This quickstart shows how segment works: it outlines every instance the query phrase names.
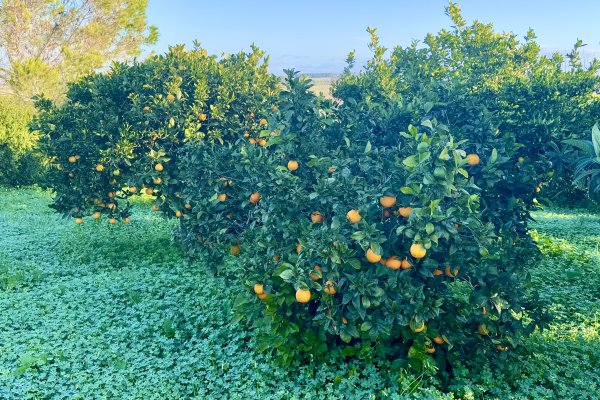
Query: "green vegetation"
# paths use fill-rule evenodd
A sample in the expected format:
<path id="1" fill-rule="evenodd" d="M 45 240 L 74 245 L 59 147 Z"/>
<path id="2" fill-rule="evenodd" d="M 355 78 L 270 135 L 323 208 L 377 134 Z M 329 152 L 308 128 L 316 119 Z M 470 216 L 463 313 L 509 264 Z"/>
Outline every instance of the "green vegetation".
<path id="1" fill-rule="evenodd" d="M 131 225 L 109 226 L 107 220 L 76 226 L 49 210 L 50 196 L 37 190 L 0 190 L 0 219 L 3 229 L 0 239 L 0 337 L 0 399 L 101 398 L 138 399 L 223 398 L 307 399 L 312 398 L 349 399 L 389 398 L 442 399 L 597 399 L 600 395 L 600 377 L 595 372 L 600 364 L 600 217 L 581 211 L 550 210 L 535 213 L 534 234 L 544 255 L 540 263 L 528 265 L 534 284 L 556 317 L 549 330 L 535 333 L 526 340 L 518 358 L 510 354 L 507 366 L 497 367 L 493 361 L 456 369 L 456 376 L 444 385 L 435 379 L 389 373 L 385 362 L 344 361 L 336 358 L 321 364 L 294 364 L 283 370 L 268 357 L 257 352 L 257 343 L 248 329 L 232 323 L 232 300 L 239 288 L 232 282 L 208 272 L 214 266 L 207 260 L 187 265 L 178 244 L 171 239 L 175 224 L 149 211 L 149 204 L 138 200 Z M 236 258 L 227 261 L 227 268 L 235 268 Z"/>

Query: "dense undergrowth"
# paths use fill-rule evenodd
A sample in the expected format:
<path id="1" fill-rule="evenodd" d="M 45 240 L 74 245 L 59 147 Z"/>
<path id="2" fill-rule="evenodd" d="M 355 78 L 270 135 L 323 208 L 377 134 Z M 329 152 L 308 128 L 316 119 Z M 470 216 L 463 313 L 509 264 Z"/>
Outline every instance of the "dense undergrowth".
<path id="1" fill-rule="evenodd" d="M 324 365 L 297 365 L 284 369 L 257 351 L 254 338 L 239 325 L 231 323 L 231 302 L 237 291 L 236 284 L 216 273 L 209 258 L 188 265 L 178 244 L 171 240 L 175 224 L 150 211 L 150 205 L 142 201 L 136 204 L 131 225 L 109 226 L 106 221 L 76 226 L 49 210 L 50 194 L 31 189 L 15 190 L 0 189 L 0 362 L 0 399 L 178 399 L 182 398 L 215 399 L 257 398 L 268 399 L 366 399 L 375 398 L 598 399 L 600 395 L 600 348 L 600 218 L 585 211 L 547 210 L 535 214 L 534 232 L 545 258 L 531 268 L 532 280 L 556 317 L 550 329 L 527 338 L 524 353 L 501 369 L 477 361 L 455 370 L 455 378 L 448 382 L 390 372 L 386 362 L 332 359 Z M 229 260 L 228 269 L 235 270 L 235 260 Z"/>

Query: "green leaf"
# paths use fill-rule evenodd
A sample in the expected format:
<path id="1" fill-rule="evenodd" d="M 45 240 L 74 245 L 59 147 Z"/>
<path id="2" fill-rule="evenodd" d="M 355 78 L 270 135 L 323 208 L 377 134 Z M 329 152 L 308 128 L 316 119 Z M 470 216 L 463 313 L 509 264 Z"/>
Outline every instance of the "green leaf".
<path id="1" fill-rule="evenodd" d="M 450 159 L 449 152 L 448 153 L 448 148 L 444 148 L 438 157 L 441 160 L 445 160 L 445 161 Z"/>
<path id="2" fill-rule="evenodd" d="M 403 160 L 403 163 L 407 168 L 411 169 L 415 167 L 418 163 L 416 156 L 412 155 Z"/>
<path id="3" fill-rule="evenodd" d="M 360 327 L 360 330 L 364 332 L 368 331 L 372 328 L 372 324 L 369 322 L 366 321 L 362 323 Z"/>
<path id="4" fill-rule="evenodd" d="M 370 141 L 368 141 L 366 145 L 364 150 L 364 154 L 369 154 L 371 151 L 372 147 Z"/>

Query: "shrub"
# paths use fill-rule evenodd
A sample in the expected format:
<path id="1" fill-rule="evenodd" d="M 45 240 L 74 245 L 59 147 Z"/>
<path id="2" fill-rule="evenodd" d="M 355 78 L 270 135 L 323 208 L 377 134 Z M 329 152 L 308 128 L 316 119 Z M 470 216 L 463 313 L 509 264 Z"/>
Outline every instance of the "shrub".
<path id="1" fill-rule="evenodd" d="M 28 130 L 28 125 L 33 116 L 33 108 L 9 96 L 0 96 L 0 161 L 0 183 L 11 185 L 27 185 L 38 181 L 41 169 L 41 159 L 33 150 L 37 142 L 37 134 Z"/>
<path id="2" fill-rule="evenodd" d="M 52 206 L 66 215 L 77 217 L 94 214 L 105 215 L 113 222 L 128 219 L 130 212 L 129 197 L 144 191 L 156 198 L 155 206 L 169 217 L 191 212 L 181 193 L 183 188 L 179 182 L 178 159 L 173 157 L 184 144 L 194 142 L 227 143 L 243 135 L 245 131 L 256 133 L 260 121 L 271 106 L 269 98 L 277 91 L 276 78 L 268 74 L 263 52 L 254 47 L 250 53 L 241 53 L 218 59 L 199 47 L 189 51 L 179 46 L 170 48 L 169 53 L 129 65 L 116 63 L 108 73 L 91 75 L 70 86 L 65 104 L 57 105 L 45 98 L 36 102 L 40 112 L 33 125 L 43 133 L 41 147 L 52 159 L 50 182 L 57 194 Z"/>

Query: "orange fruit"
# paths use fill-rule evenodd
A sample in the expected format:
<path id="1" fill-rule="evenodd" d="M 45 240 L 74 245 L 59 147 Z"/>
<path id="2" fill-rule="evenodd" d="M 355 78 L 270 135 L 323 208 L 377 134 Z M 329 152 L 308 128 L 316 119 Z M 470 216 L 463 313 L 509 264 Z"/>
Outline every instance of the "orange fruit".
<path id="1" fill-rule="evenodd" d="M 444 272 L 440 269 L 436 269 L 433 271 L 433 275 L 435 276 L 439 276 L 444 274 Z"/>
<path id="2" fill-rule="evenodd" d="M 151 112 L 151 110 L 149 106 L 146 106 L 142 109 L 146 112 Z"/>
<path id="3" fill-rule="evenodd" d="M 496 345 L 496 349 L 500 351 L 507 351 L 508 349 L 508 347 L 499 345 Z"/>
<path id="4" fill-rule="evenodd" d="M 203 113 L 199 115 L 199 120 L 203 122 L 207 120 L 207 115 Z"/>
<path id="5" fill-rule="evenodd" d="M 224 202 L 226 200 L 227 196 L 225 193 L 222 193 L 218 195 L 217 198 L 219 202 Z"/>
<path id="6" fill-rule="evenodd" d="M 254 119 L 255 115 L 254 112 L 252 112 L 249 114 L 249 118 L 251 119 Z"/>
<path id="7" fill-rule="evenodd" d="M 395 205 L 396 203 L 396 197 L 390 196 L 382 196 L 380 199 L 380 203 L 383 207 L 388 208 L 389 208 Z"/>
<path id="8" fill-rule="evenodd" d="M 322 223 L 324 219 L 323 215 L 318 211 L 315 211 L 311 213 L 311 219 L 312 223 Z"/>
<path id="9" fill-rule="evenodd" d="M 405 259 L 401 261 L 401 266 L 403 270 L 407 270 L 412 268 L 412 264 L 406 259 Z"/>
<path id="10" fill-rule="evenodd" d="M 113 198 L 116 197 L 116 192 L 109 192 L 108 194 L 109 198 Z"/>
<path id="11" fill-rule="evenodd" d="M 298 162 L 293 160 L 289 160 L 291 161 L 288 161 L 287 166 L 288 170 L 293 171 L 297 170 L 299 166 Z"/>
<path id="12" fill-rule="evenodd" d="M 539 186 L 538 185 L 535 189 L 535 192 L 538 193 L 541 191 L 541 187 Z"/>
<path id="13" fill-rule="evenodd" d="M 78 225 L 83 223 L 83 219 L 81 218 L 76 218 L 75 221 L 76 225 L 77 223 Z"/>
<path id="14" fill-rule="evenodd" d="M 268 294 L 266 293 L 260 293 L 262 294 L 258 294 L 257 297 L 262 300 L 265 300 L 268 296 Z"/>
<path id="15" fill-rule="evenodd" d="M 342 317 L 342 323 L 344 324 L 348 324 L 348 320 L 344 317 Z"/>
<path id="16" fill-rule="evenodd" d="M 413 211 L 413 208 L 411 207 L 400 207 L 398 210 L 398 211 L 402 217 L 407 218 L 410 216 Z"/>
<path id="17" fill-rule="evenodd" d="M 480 324 L 478 327 L 478 331 L 481 335 L 485 336 L 489 335 L 489 330 L 487 328 L 484 324 Z"/>
<path id="18" fill-rule="evenodd" d="M 268 125 L 268 121 L 264 118 L 262 118 L 261 120 L 260 118 L 259 125 L 264 126 Z"/>
<path id="19" fill-rule="evenodd" d="M 93 213 L 92 217 L 97 220 L 98 219 L 101 217 L 101 213 L 100 212 L 97 212 Z"/>
<path id="20" fill-rule="evenodd" d="M 482 313 L 483 315 L 487 314 L 487 310 L 485 306 L 483 307 L 482 308 Z"/>
<path id="21" fill-rule="evenodd" d="M 168 100 L 166 101 L 173 102 L 175 100 L 175 96 L 173 94 L 169 93 L 166 98 Z"/>
<path id="22" fill-rule="evenodd" d="M 328 173 L 331 174 L 333 174 L 335 172 L 336 168 L 334 166 L 330 166 L 328 169 Z"/>
<path id="23" fill-rule="evenodd" d="M 151 188 L 146 188 L 145 193 L 148 195 L 153 195 L 153 191 L 155 191 Z"/>
<path id="24" fill-rule="evenodd" d="M 410 253 L 414 258 L 419 259 L 423 258 L 426 254 L 426 250 L 422 245 L 421 243 L 413 243 L 410 248 Z"/>
<path id="25" fill-rule="evenodd" d="M 255 143 L 256 145 L 257 141 L 255 138 L 250 138 L 249 141 L 249 143 L 254 145 Z"/>
<path id="26" fill-rule="evenodd" d="M 130 219 L 131 218 L 127 217 L 123 219 L 123 223 L 125 224 L 129 224 L 130 223 Z"/>
<path id="27" fill-rule="evenodd" d="M 188 203 L 187 202 L 184 206 L 184 208 L 189 210 L 190 209 L 192 208 L 190 204 Z"/>
<path id="28" fill-rule="evenodd" d="M 159 177 L 153 179 L 153 183 L 156 185 L 160 185 L 162 183 L 162 179 Z"/>
<path id="29" fill-rule="evenodd" d="M 310 290 L 298 289 L 296 292 L 295 297 L 298 302 L 303 303 L 307 303 L 310 299 L 311 295 Z"/>
<path id="30" fill-rule="evenodd" d="M 117 222 L 118 221 L 114 218 L 110 218 L 109 221 L 110 224 L 116 224 Z"/>
<path id="31" fill-rule="evenodd" d="M 431 354 L 435 352 L 435 348 L 433 347 L 429 347 L 431 348 L 427 348 L 426 351 L 427 353 Z"/>
<path id="32" fill-rule="evenodd" d="M 250 201 L 250 203 L 254 204 L 258 203 L 261 199 L 261 195 L 259 192 L 256 192 L 252 193 L 249 199 Z"/>
<path id="33" fill-rule="evenodd" d="M 389 219 L 391 216 L 391 215 L 389 210 L 385 210 L 383 214 L 385 219 Z"/>
<path id="34" fill-rule="evenodd" d="M 273 261 L 278 262 L 280 260 L 280 256 L 279 255 L 276 255 L 273 257 Z"/>
<path id="35" fill-rule="evenodd" d="M 69 162 L 71 163 L 75 163 L 77 160 L 78 159 L 74 156 L 70 156 L 68 159 Z"/>
<path id="36" fill-rule="evenodd" d="M 230 254 L 233 255 L 239 255 L 241 251 L 240 247 L 237 245 L 232 245 L 230 248 Z"/>
<path id="37" fill-rule="evenodd" d="M 354 209 L 352 209 L 346 214 L 348 221 L 352 224 L 356 223 L 362 220 L 362 218 L 358 211 Z"/>
<path id="38" fill-rule="evenodd" d="M 245 131 L 243 135 L 245 137 L 249 137 L 250 135 L 248 131 Z"/>
<path id="39" fill-rule="evenodd" d="M 160 209 L 157 205 L 153 204 L 152 207 L 152 211 L 159 211 Z"/>
<path id="40" fill-rule="evenodd" d="M 480 157 L 476 154 L 468 154 L 466 157 L 468 165 L 475 166 L 473 165 L 478 165 L 480 162 Z"/>
<path id="41" fill-rule="evenodd" d="M 310 272 L 310 279 L 313 281 L 317 281 L 321 279 L 322 279 L 322 274 L 320 266 L 316 265 L 314 269 Z"/>
<path id="42" fill-rule="evenodd" d="M 182 215 L 181 211 L 177 210 L 175 213 L 175 216 L 178 218 L 180 218 Z"/>
<path id="43" fill-rule="evenodd" d="M 154 166 L 155 171 L 160 172 L 162 172 L 164 169 L 163 165 L 159 163 Z"/>
<path id="44" fill-rule="evenodd" d="M 438 344 L 439 345 L 443 344 L 443 338 L 439 336 L 438 336 L 434 338 L 433 339 L 434 343 Z"/>
<path id="45" fill-rule="evenodd" d="M 411 318 L 410 324 L 410 328 L 413 332 L 418 333 L 422 332 L 425 328 L 425 324 L 424 321 L 422 321 L 421 326 L 416 328 L 413 325 L 413 321 Z"/>
<path id="46" fill-rule="evenodd" d="M 380 261 L 382 257 L 381 255 L 377 254 L 370 248 L 366 251 L 366 257 L 370 263 L 376 263 Z"/>
<path id="47" fill-rule="evenodd" d="M 262 147 L 265 147 L 267 145 L 267 141 L 263 138 L 262 138 L 258 140 L 258 144 Z"/>
<path id="48" fill-rule="evenodd" d="M 97 172 L 102 172 L 104 170 L 104 166 L 101 164 L 97 164 L 95 168 Z"/>
<path id="49" fill-rule="evenodd" d="M 113 210 L 117 207 L 116 204 L 112 203 L 109 203 L 108 208 L 112 210 Z"/>
<path id="50" fill-rule="evenodd" d="M 129 187 L 129 192 L 132 193 L 132 194 L 137 192 L 137 187 L 133 186 L 131 187 Z"/>
<path id="51" fill-rule="evenodd" d="M 398 259 L 397 260 L 397 256 L 392 256 L 386 260 L 385 266 L 393 270 L 398 270 L 402 265 L 402 261 Z"/>
<path id="52" fill-rule="evenodd" d="M 297 243 L 299 244 L 296 247 L 296 252 L 299 253 L 300 253 L 303 247 L 301 243 Z"/>
<path id="53" fill-rule="evenodd" d="M 258 295 L 264 293 L 264 285 L 261 283 L 255 283 L 253 287 L 254 292 Z"/>
<path id="54" fill-rule="evenodd" d="M 324 291 L 326 294 L 333 295 L 336 293 L 335 284 L 331 281 L 329 280 L 325 282 Z"/>
<path id="55" fill-rule="evenodd" d="M 448 265 L 445 269 L 445 275 L 451 278 L 455 278 L 457 275 L 459 271 L 460 270 L 456 267 L 453 269 L 451 269 Z"/>

